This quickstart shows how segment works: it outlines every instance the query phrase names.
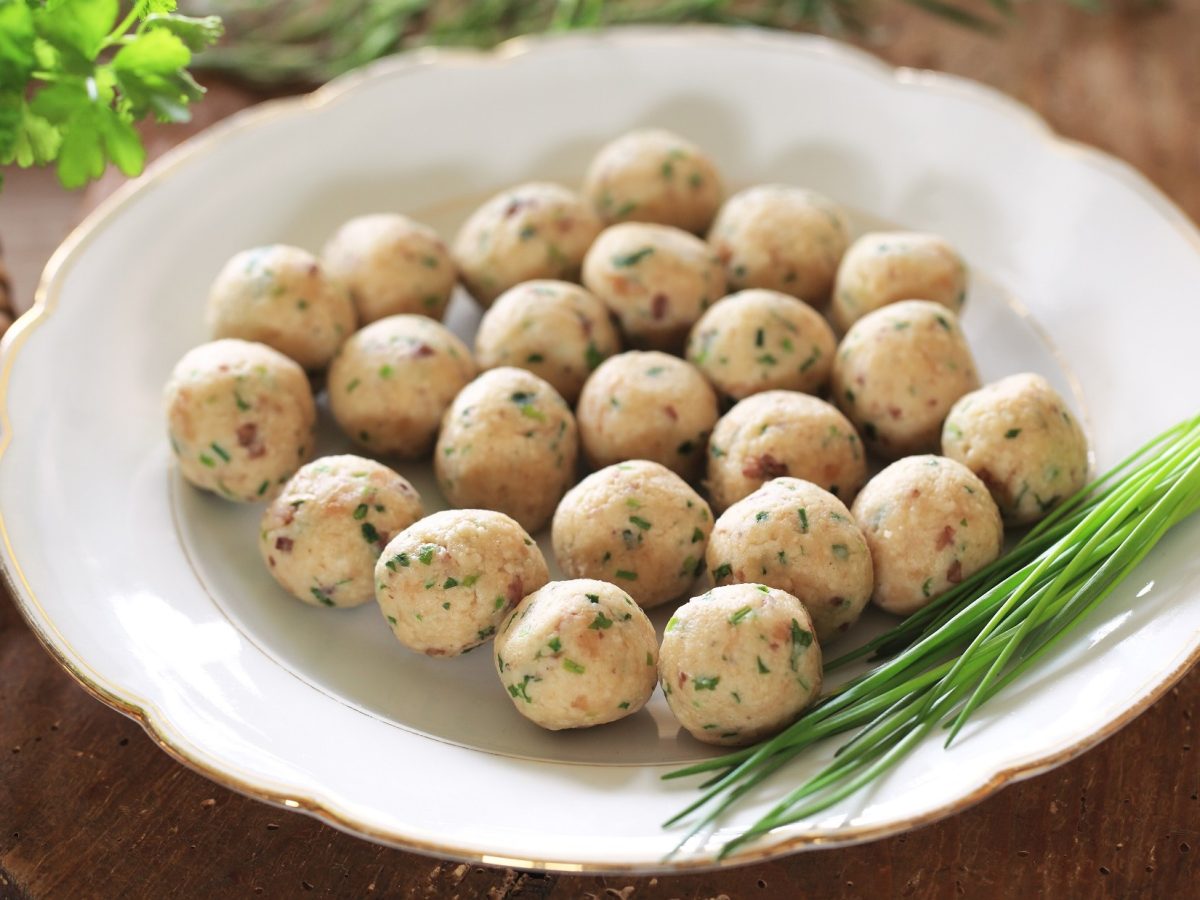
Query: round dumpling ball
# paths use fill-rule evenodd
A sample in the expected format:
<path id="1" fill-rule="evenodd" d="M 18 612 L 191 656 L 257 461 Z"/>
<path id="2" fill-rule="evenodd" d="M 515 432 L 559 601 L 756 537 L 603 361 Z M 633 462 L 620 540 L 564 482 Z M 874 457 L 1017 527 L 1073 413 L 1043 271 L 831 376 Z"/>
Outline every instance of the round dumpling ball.
<path id="1" fill-rule="evenodd" d="M 519 283 L 535 279 L 578 280 L 585 253 L 603 227 L 591 206 L 575 193 L 557 184 L 534 182 L 513 187 L 494 196 L 473 213 L 458 233 L 453 245 L 453 253 L 464 283 L 474 298 L 485 307 L 505 291 Z"/>
<path id="2" fill-rule="evenodd" d="M 868 541 L 874 568 L 874 602 L 883 609 L 903 616 L 915 612 L 955 585 L 998 558 L 1003 546 L 1003 528 L 1000 513 L 983 482 L 961 463 L 931 454 L 904 458 L 886 467 L 866 485 L 851 508 Z"/>
<path id="3" fill-rule="evenodd" d="M 815 306 L 824 304 L 830 293 L 838 265 L 848 243 L 849 229 L 845 216 L 833 202 L 816 192 L 786 185 L 765 185 L 744 190 L 728 200 L 717 215 L 708 239 L 725 268 L 730 289 L 767 288 L 793 295 Z"/>
<path id="4" fill-rule="evenodd" d="M 837 272 L 830 314 L 835 326 L 844 331 L 863 316 L 887 304 L 908 299 L 922 299 L 938 303 L 956 313 L 960 312 L 966 299 L 967 269 L 961 255 L 939 235 L 913 232 L 877 232 L 864 235 L 852 244 L 843 257 Z"/>
<path id="5" fill-rule="evenodd" d="M 1085 485 L 1088 471 L 1088 447 L 1086 437 L 1061 396 L 1039 375 L 1027 373 L 1008 377 L 965 395 L 953 406 L 942 429 L 942 454 L 967 466 L 986 484 L 1007 523 L 1029 524 L 1043 517 L 1060 501 L 1073 495 Z"/>
<path id="6" fill-rule="evenodd" d="M 583 267 L 583 282 L 614 314 L 628 343 L 634 346 L 675 352 L 682 349 L 689 330 L 709 306 L 725 294 L 725 279 L 719 262 L 705 243 L 693 235 L 671 226 L 635 223 L 624 223 L 608 227 L 597 239 L 588 252 Z"/>
<path id="7" fill-rule="evenodd" d="M 710 308 L 694 326 L 688 340 L 686 357 L 704 373 L 721 394 L 739 400 L 758 392 L 779 389 L 816 393 L 828 382 L 837 341 L 828 323 L 808 305 L 790 296 L 776 291 L 754 289 L 735 293 Z"/>
<path id="8" fill-rule="evenodd" d="M 658 462 L 689 480 L 700 474 L 707 440 L 718 417 L 717 398 L 709 383 L 695 367 L 675 357 L 656 351 L 629 351 L 606 360 L 585 384 L 576 410 L 584 456 L 594 469 L 629 459 L 643 459 Z"/>
<path id="9" fill-rule="evenodd" d="M 937 302 L 913 300 L 890 304 L 867 315 L 854 324 L 843 339 L 833 364 L 832 396 L 857 427 L 868 447 L 886 459 L 937 450 L 943 422 L 956 400 L 981 385 L 975 363 L 956 315 Z"/>
<path id="10" fill-rule="evenodd" d="M 645 609 L 683 596 L 703 569 L 706 548 L 713 520 L 708 504 L 683 479 L 658 463 L 636 460 L 609 466 L 588 476 L 566 494 L 553 518 L 552 541 L 557 564 L 568 577 L 596 578 L 620 584 Z"/>
<path id="11" fill-rule="evenodd" d="M 375 564 L 376 599 L 396 638 L 408 648 L 432 656 L 455 656 L 474 648 L 493 635 L 506 614 L 526 595 L 548 583 L 549 571 L 539 547 L 517 522 L 502 513 L 486 510 L 451 510 L 435 513 L 420 520 L 392 538 Z"/>
<path id="12" fill-rule="evenodd" d="M 286 591 L 308 604 L 333 607 L 354 607 L 374 599 L 373 569 L 380 554 L 391 537 L 419 520 L 423 514 L 420 496 L 407 480 L 375 461 L 352 455 L 322 457 L 302 467 L 287 483 L 281 493 L 267 506 L 260 524 L 259 549 L 271 575 Z"/>
<path id="13" fill-rule="evenodd" d="M 666 627 L 659 658 L 660 681 L 669 706 L 678 721 L 694 738 L 709 744 L 740 745 L 753 743 L 783 729 L 819 696 L 822 683 L 822 653 L 807 611 L 801 601 L 787 592 L 761 584 L 749 583 L 718 587 L 687 602 L 674 613 Z"/>
<path id="14" fill-rule="evenodd" d="M 707 563 L 717 585 L 755 581 L 786 591 L 799 599 L 811 615 L 818 638 L 824 643 L 841 635 L 856 622 L 873 594 L 873 565 L 864 534 L 845 505 L 833 495 L 808 481 L 785 477 L 770 481 L 726 510 L 715 523 L 707 554 Z"/>
<path id="15" fill-rule="evenodd" d="M 640 710 L 652 693 L 656 683 L 658 650 L 654 627 L 639 606 L 620 588 L 604 581 L 581 579 L 552 582 L 527 596 L 502 624 L 495 641 L 495 664 L 498 675 L 519 714 L 547 730 L 587 727 L 621 719 Z"/>
<path id="16" fill-rule="evenodd" d="M 846 500 L 851 500 L 866 480 L 867 466 L 864 452 L 854 427 L 834 406 L 820 399 L 794 391 L 768 391 L 753 395 L 738 403 L 716 424 L 710 441 L 706 484 L 715 509 L 722 511 L 773 478 L 788 476 L 805 479 Z"/>
<path id="17" fill-rule="evenodd" d="M 453 506 L 494 509 L 510 516 L 529 532 L 540 530 L 550 519 L 560 498 L 573 481 L 578 450 L 576 421 L 565 401 L 549 384 L 526 370 L 507 367 L 484 372 L 459 393 L 445 415 L 434 456 L 436 477 L 441 491 Z"/>
<path id="18" fill-rule="evenodd" d="M 605 359 L 621 350 L 619 336 L 603 303 L 582 287 L 559 281 L 542 280 L 522 283 L 503 293 L 481 318 L 475 340 L 476 357 L 481 369 L 515 366 L 529 370 L 547 381 L 570 403 L 575 403 L 588 376 Z"/>
<path id="19" fill-rule="evenodd" d="M 262 343 L 274 348 L 310 370 L 322 369 L 327 365 L 343 341 L 356 327 L 356 317 L 352 301 L 342 285 L 327 278 L 318 260 L 305 250 L 287 245 L 271 245 L 237 253 L 222 269 L 210 290 L 207 308 L 208 329 L 214 338 L 235 338 Z"/>
<path id="20" fill-rule="evenodd" d="M 605 223 L 636 221 L 669 225 L 691 232 L 703 232 L 710 224 L 721 202 L 723 191 L 720 177 L 712 160 L 694 144 L 674 133 L 659 128 L 629 132 L 605 145 L 594 158 L 585 177 L 583 191 Z"/>
<path id="21" fill-rule="evenodd" d="M 357 332 L 347 341 L 329 368 L 327 387 L 331 411 L 342 430 L 355 441 L 375 453 L 413 459 L 426 455 L 433 445 L 442 416 L 458 392 L 476 375 L 476 368 L 466 345 L 443 325 L 424 316 L 400 315 L 383 318 Z"/>
<path id="22" fill-rule="evenodd" d="M 193 485 L 235 501 L 252 502 L 269 497 L 306 461 L 313 447 L 316 409 L 309 381 L 297 362 L 262 344 L 226 338 L 202 345 L 186 353 L 175 367 L 164 391 L 170 441 L 181 475 Z"/>
<path id="23" fill-rule="evenodd" d="M 441 320 L 457 280 L 457 273 L 447 247 L 434 230 L 400 214 L 371 214 L 352 219 L 343 224 L 325 246 L 322 255 L 326 272 L 346 286 L 363 325 L 394 314 L 420 314 Z"/>

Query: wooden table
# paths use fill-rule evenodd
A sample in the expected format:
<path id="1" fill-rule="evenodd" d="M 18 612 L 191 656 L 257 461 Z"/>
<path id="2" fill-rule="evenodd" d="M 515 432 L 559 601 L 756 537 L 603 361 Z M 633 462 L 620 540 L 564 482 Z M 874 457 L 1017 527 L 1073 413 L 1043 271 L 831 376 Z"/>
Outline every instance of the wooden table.
<path id="1" fill-rule="evenodd" d="M 1193 712 L 1200 700 L 1200 672 L 1191 673 L 1139 719 L 1082 758 L 1040 777 L 1006 789 L 971 810 L 929 827 L 860 847 L 807 853 L 748 868 L 708 874 L 652 878 L 537 875 L 447 862 L 383 848 L 222 789 L 172 761 L 133 723 L 90 698 L 44 653 L 5 595 L 0 601 L 0 898 L 50 897 L 379 896 L 533 898 L 853 897 L 910 896 L 1180 897 L 1194 895 L 1200 846 L 1200 748 L 1195 747 Z M 974 36 L 905 9 L 889 9 L 873 48 L 892 63 L 949 70 L 988 82 L 1036 108 L 1061 132 L 1104 148 L 1136 164 L 1190 213 L 1200 219 L 1200 2 L 1183 0 L 1164 12 L 1088 15 L 1050 1 L 1021 5 L 1021 21 L 1002 42 Z M 18 304 L 27 304 L 33 276 L 79 209 L 44 176 L 11 178 L 0 204 L 0 229 L 17 282 Z M 243 92 L 224 88 L 201 107 L 206 122 L 254 99 Z M 154 130 L 155 150 L 179 140 L 180 131 Z"/>

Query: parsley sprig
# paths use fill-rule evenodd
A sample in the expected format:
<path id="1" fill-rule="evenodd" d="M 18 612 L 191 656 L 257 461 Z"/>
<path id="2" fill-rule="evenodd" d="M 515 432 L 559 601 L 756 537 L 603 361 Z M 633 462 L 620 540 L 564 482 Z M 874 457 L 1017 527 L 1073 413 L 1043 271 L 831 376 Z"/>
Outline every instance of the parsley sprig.
<path id="1" fill-rule="evenodd" d="M 126 175 L 137 175 L 144 167 L 146 152 L 133 123 L 150 116 L 167 123 L 188 121 L 190 104 L 200 99 L 205 90 L 187 72 L 193 53 L 214 44 L 223 31 L 218 17 L 186 17 L 175 13 L 176 0 L 140 0 L 128 5 L 115 0 L 0 0 L 0 165 L 34 166 L 55 163 L 61 183 L 71 189 L 100 177 L 110 162 Z"/>

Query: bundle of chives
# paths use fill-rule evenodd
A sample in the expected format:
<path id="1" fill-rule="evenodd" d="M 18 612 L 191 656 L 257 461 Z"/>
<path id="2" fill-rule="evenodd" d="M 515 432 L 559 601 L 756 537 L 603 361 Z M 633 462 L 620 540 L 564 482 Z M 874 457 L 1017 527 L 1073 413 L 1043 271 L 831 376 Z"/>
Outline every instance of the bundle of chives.
<path id="1" fill-rule="evenodd" d="M 787 729 L 759 745 L 669 773 L 667 779 L 717 771 L 702 787 L 702 796 L 664 824 L 670 826 L 702 808 L 708 807 L 675 849 L 713 822 L 731 805 L 814 742 L 859 727 L 861 731 L 838 750 L 832 764 L 793 790 L 745 832 L 722 847 L 720 858 L 773 829 L 814 816 L 885 774 L 941 723 L 949 728 L 948 747 L 972 712 L 1023 673 L 1115 588 L 1170 528 L 1200 509 L 1200 419 L 1199 415 L 1168 430 L 1061 505 L 1004 556 L 966 580 L 903 623 L 860 648 L 829 663 L 827 670 L 873 653 L 877 658 L 897 654 L 871 671 L 835 689 Z"/>

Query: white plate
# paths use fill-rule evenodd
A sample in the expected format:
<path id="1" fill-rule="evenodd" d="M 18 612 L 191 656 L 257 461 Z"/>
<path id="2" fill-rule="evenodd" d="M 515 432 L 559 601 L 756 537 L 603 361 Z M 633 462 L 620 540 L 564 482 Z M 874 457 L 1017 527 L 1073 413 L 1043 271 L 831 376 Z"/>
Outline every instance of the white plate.
<path id="1" fill-rule="evenodd" d="M 827 759 L 834 745 L 818 747 L 668 865 L 661 860 L 677 838 L 658 824 L 694 796 L 692 785 L 658 780 L 675 763 L 709 753 L 678 732 L 660 700 L 620 725 L 584 733 L 546 735 L 518 718 L 494 678 L 486 652 L 438 662 L 403 651 L 372 608 L 335 612 L 304 607 L 285 597 L 263 572 L 252 543 L 258 509 L 238 508 L 186 488 L 172 472 L 160 407 L 160 388 L 177 357 L 204 338 L 201 301 L 225 258 L 246 246 L 281 240 L 316 249 L 342 219 L 361 212 L 394 208 L 428 220 L 447 236 L 473 202 L 492 191 L 534 177 L 576 182 L 599 143 L 635 125 L 659 124 L 686 133 L 710 150 L 731 182 L 784 181 L 815 187 L 858 211 L 856 225 L 882 221 L 944 233 L 963 249 L 975 272 L 965 324 L 987 378 L 1034 368 L 1072 392 L 1086 416 L 1102 469 L 1153 433 L 1196 411 L 1200 383 L 1195 288 L 1200 282 L 1200 236 L 1179 211 L 1123 163 L 1057 139 L 1030 113 L 985 88 L 943 76 L 888 69 L 869 57 L 821 39 L 707 29 L 645 30 L 517 42 L 494 54 L 430 53 L 385 62 L 305 98 L 270 103 L 235 117 L 183 146 L 91 216 L 52 259 L 34 311 L 10 331 L 0 372 L 3 563 L 18 604 L 47 648 L 91 691 L 141 722 L 170 753 L 221 783 L 384 842 L 452 857 L 558 870 L 648 870 L 711 865 L 720 842 L 747 825 L 784 786 Z M 1157 698 L 1200 653 L 1200 520 L 1180 526 L 1069 642 L 986 709 L 949 753 L 932 741 L 870 790 L 746 849 L 730 862 L 874 838 L 959 810 L 1008 782 L 1060 763 L 1110 734 Z M 465 334 L 478 317 L 461 295 L 450 318 Z M 408 468 L 433 506 L 440 501 L 423 467 Z"/>

